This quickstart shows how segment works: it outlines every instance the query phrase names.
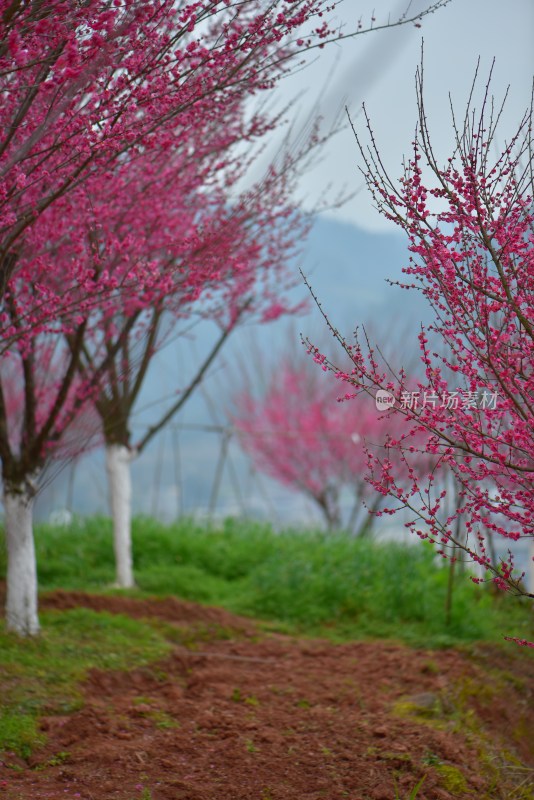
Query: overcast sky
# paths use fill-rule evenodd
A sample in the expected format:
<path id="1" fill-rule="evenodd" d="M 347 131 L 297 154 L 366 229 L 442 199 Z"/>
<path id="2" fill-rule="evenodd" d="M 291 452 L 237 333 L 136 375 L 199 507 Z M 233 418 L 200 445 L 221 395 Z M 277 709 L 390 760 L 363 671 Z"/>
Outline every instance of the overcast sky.
<path id="1" fill-rule="evenodd" d="M 452 139 L 448 94 L 451 93 L 455 108 L 460 111 L 464 109 L 478 57 L 481 61 L 480 75 L 485 78 L 495 57 L 493 92 L 498 100 L 510 86 L 499 143 L 510 134 L 529 104 L 534 70 L 534 1 L 528 0 L 451 0 L 449 5 L 425 19 L 421 28 L 411 25 L 360 36 L 321 51 L 313 64 L 295 76 L 285 80 L 278 90 L 281 103 L 308 89 L 298 103 L 303 119 L 320 92 L 321 111 L 328 124 L 342 105 L 347 105 L 359 131 L 364 131 L 360 105 L 365 102 L 385 162 L 392 176 L 400 176 L 403 153 L 409 153 L 416 120 L 414 77 L 420 59 L 421 41 L 424 37 L 426 102 L 433 144 L 437 153 L 445 159 L 450 153 Z M 352 133 L 347 129 L 324 149 L 322 162 L 307 173 L 301 183 L 302 195 L 312 202 L 321 196 L 328 183 L 338 192 L 344 185 L 353 190 L 361 187 L 362 181 L 357 169 L 359 159 Z M 391 225 L 372 208 L 364 189 L 342 209 L 330 212 L 337 218 L 371 230 L 391 230 Z M 354 0 L 345 0 L 336 12 L 348 31 L 353 29 L 361 13 L 365 22 L 371 15 L 373 6 Z M 382 11 L 376 13 L 377 23 L 384 22 L 389 7 L 394 18 L 407 2 L 381 0 Z M 411 8 L 426 6 L 425 0 L 416 0 Z M 320 91 L 332 69 L 327 91 Z"/>

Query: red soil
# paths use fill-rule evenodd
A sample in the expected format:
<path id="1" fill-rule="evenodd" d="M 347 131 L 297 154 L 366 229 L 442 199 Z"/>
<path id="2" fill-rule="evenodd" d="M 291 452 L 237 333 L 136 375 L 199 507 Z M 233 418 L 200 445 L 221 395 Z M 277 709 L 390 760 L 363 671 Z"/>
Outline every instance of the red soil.
<path id="1" fill-rule="evenodd" d="M 0 768 L 0 796 L 10 800 L 77 798 L 84 800 L 286 800 L 404 800 L 419 780 L 425 778 L 416 800 L 450 800 L 454 798 L 526 798 L 534 795 L 513 793 L 520 783 L 525 791 L 534 766 L 533 728 L 528 716 L 534 689 L 531 659 L 519 657 L 511 644 L 509 656 L 496 649 L 478 649 L 468 655 L 452 650 L 429 652 L 389 643 L 354 643 L 337 645 L 324 641 L 299 640 L 258 632 L 252 623 L 218 609 L 210 609 L 173 599 L 155 601 L 55 592 L 43 599 L 42 607 L 63 609 L 80 606 L 143 617 L 158 617 L 190 628 L 193 647 L 176 646 L 169 658 L 150 667 L 124 672 L 91 672 L 84 686 L 85 706 L 69 716 L 50 716 L 41 720 L 48 742 L 26 762 L 8 754 Z M 232 639 L 220 639 L 221 626 L 234 632 Z"/>

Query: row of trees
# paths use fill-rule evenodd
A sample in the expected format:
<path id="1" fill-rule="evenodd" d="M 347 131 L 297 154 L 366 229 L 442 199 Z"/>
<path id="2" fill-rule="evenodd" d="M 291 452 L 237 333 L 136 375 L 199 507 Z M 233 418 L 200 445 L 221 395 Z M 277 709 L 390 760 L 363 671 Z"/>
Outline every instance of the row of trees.
<path id="1" fill-rule="evenodd" d="M 8 556 L 7 627 L 25 634 L 38 632 L 36 572 L 32 528 L 32 505 L 40 474 L 50 459 L 85 447 L 96 429 L 103 431 L 112 496 L 119 584 L 133 584 L 129 523 L 129 463 L 195 389 L 233 329 L 246 318 L 266 321 L 290 310 L 283 297 L 287 261 L 308 225 L 290 204 L 293 185 L 309 153 L 324 140 L 316 127 L 298 152 L 289 148 L 270 167 L 263 181 L 243 192 L 236 189 L 254 157 L 254 145 L 279 125 L 281 118 L 250 112 L 249 99 L 274 87 L 302 51 L 340 38 L 324 21 L 323 0 L 174 3 L 21 3 L 1 1 L 0 87 L 4 133 L 0 142 L 0 447 Z M 332 400 L 332 391 L 291 361 L 280 366 L 261 407 L 252 393 L 238 401 L 240 430 L 258 464 L 288 483 L 296 483 L 319 504 L 330 527 L 340 524 L 339 486 L 351 487 L 357 510 L 363 498 L 377 515 L 411 511 L 410 528 L 436 544 L 442 556 L 455 558 L 459 547 L 491 574 L 499 588 L 529 594 L 510 557 L 498 560 L 486 548 L 486 530 L 512 541 L 534 537 L 533 343 L 534 309 L 532 108 L 504 150 L 495 147 L 499 114 L 490 101 L 488 86 L 478 115 L 469 104 L 462 124 L 454 120 L 455 141 L 451 158 L 441 167 L 433 151 L 424 105 L 422 68 L 417 80 L 419 123 L 413 152 L 400 183 L 391 180 L 383 165 L 368 119 L 369 147 L 357 136 L 368 186 L 381 212 L 407 232 L 412 257 L 406 287 L 421 290 L 435 312 L 435 323 L 418 339 L 424 376 L 418 381 L 359 335 L 351 344 L 329 325 L 351 362 L 348 369 L 309 344 L 315 360 L 341 382 L 341 406 Z M 189 386 L 139 442 L 132 441 L 129 422 L 151 360 L 173 323 L 205 315 L 219 323 L 220 336 Z M 381 422 L 370 402 L 362 406 L 361 392 L 389 396 L 395 405 Z M 446 498 L 452 475 L 457 498 L 453 510 Z M 282 431 L 275 450 L 262 432 Z M 367 482 L 353 479 L 368 469 Z M 287 427 L 299 435 L 290 443 Z M 311 400 L 301 396 L 306 383 Z"/>
<path id="2" fill-rule="evenodd" d="M 282 118 L 251 110 L 250 101 L 274 86 L 298 60 L 299 53 L 339 40 L 344 34 L 331 29 L 324 14 L 335 9 L 321 0 L 244 0 L 236 5 L 225 0 L 157 0 L 72 3 L 0 0 L 0 86 L 3 132 L 0 142 L 0 451 L 8 558 L 7 627 L 24 635 L 38 632 L 36 569 L 32 528 L 32 504 L 41 472 L 52 457 L 84 447 L 97 419 L 103 430 L 113 499 L 119 583 L 132 583 L 129 537 L 129 461 L 148 441 L 132 442 L 128 422 L 152 357 L 168 325 L 201 314 L 217 320 L 221 331 L 212 359 L 232 329 L 245 318 L 269 320 L 289 310 L 283 298 L 287 260 L 307 225 L 291 205 L 291 192 L 303 160 L 322 140 L 316 127 L 298 153 L 290 148 L 270 166 L 263 181 L 245 192 L 236 188 L 251 162 L 254 145 L 280 124 Z M 411 19 L 407 13 L 387 26 L 416 21 L 448 2 L 439 0 Z M 188 396 L 188 389 L 164 417 L 163 423 Z M 209 366 L 209 358 L 191 384 L 191 391 Z M 361 24 L 349 36 L 365 32 Z"/>

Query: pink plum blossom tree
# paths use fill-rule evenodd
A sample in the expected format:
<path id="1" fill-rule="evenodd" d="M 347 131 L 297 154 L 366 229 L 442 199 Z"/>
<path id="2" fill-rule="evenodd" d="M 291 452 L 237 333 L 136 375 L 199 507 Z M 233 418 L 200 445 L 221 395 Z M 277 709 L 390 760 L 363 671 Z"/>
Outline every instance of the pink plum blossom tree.
<path id="1" fill-rule="evenodd" d="M 389 417 L 377 409 L 374 400 L 363 393 L 353 402 L 343 402 L 325 375 L 316 369 L 303 352 L 297 352 L 282 359 L 263 379 L 261 392 L 257 391 L 258 380 L 245 379 L 245 386 L 234 396 L 232 420 L 238 432 L 241 444 L 257 469 L 264 472 L 286 486 L 307 496 L 320 512 L 328 530 L 347 530 L 357 535 L 365 535 L 371 531 L 375 514 L 383 502 L 383 497 L 366 478 L 368 460 L 373 453 L 383 453 L 387 435 L 394 433 L 398 418 Z M 342 501 L 349 501 L 351 508 L 349 514 L 343 514 Z"/>
<path id="2" fill-rule="evenodd" d="M 497 132 L 501 109 L 494 104 L 487 84 L 478 113 L 473 106 L 474 88 L 462 121 L 453 116 L 454 137 L 451 156 L 441 165 L 434 153 L 423 98 L 423 68 L 416 74 L 419 121 L 413 151 L 399 183 L 392 180 L 385 169 L 368 119 L 370 148 L 357 136 L 368 187 L 381 212 L 406 233 L 412 256 L 406 270 L 408 289 L 421 291 L 434 311 L 435 322 L 417 338 L 425 377 L 416 386 L 408 385 L 406 374 L 384 363 L 377 349 L 359 335 L 351 344 L 330 323 L 330 328 L 352 361 L 351 370 L 341 369 L 312 346 L 315 360 L 335 373 L 339 381 L 368 392 L 387 391 L 408 423 L 403 435 L 390 438 L 389 447 L 400 455 L 407 470 L 417 448 L 414 436 L 425 437 L 424 450 L 437 460 L 424 479 L 415 475 L 408 485 L 399 480 L 394 460 L 377 456 L 371 465 L 374 484 L 394 501 L 384 514 L 407 508 L 412 516 L 408 526 L 422 538 L 430 540 L 443 557 L 453 557 L 461 549 L 500 588 L 518 595 L 534 596 L 534 591 L 514 569 L 514 556 L 493 556 L 487 545 L 487 531 L 507 543 L 534 539 L 534 240 L 532 137 L 532 108 L 524 115 L 508 145 L 498 147 Z M 446 475 L 451 473 L 459 489 L 453 510 L 446 511 Z M 430 336 L 442 342 L 441 353 L 430 340 Z"/>

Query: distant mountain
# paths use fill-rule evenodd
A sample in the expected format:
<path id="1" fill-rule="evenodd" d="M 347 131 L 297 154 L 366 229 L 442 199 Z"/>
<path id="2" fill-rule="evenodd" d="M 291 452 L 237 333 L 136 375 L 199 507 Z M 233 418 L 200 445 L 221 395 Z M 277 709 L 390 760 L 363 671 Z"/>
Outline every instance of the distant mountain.
<path id="1" fill-rule="evenodd" d="M 339 324 L 347 323 L 351 327 L 355 322 L 368 321 L 375 315 L 402 316 L 408 308 L 413 312 L 417 309 L 423 319 L 426 309 L 417 292 L 404 290 L 388 284 L 387 279 L 394 281 L 403 280 L 402 267 L 408 264 L 407 240 L 395 231 L 388 235 L 367 232 L 354 226 L 326 218 L 318 218 L 310 234 L 303 263 L 305 272 Z"/>

